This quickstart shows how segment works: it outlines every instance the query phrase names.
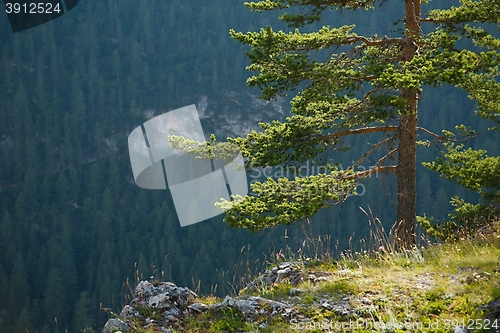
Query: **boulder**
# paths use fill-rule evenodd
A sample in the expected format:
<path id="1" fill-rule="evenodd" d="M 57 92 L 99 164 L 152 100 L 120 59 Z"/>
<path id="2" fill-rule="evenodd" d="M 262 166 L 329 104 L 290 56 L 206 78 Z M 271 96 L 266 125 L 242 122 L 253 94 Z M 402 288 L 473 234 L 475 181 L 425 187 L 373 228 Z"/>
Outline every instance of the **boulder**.
<path id="1" fill-rule="evenodd" d="M 129 331 L 129 327 L 126 323 L 119 319 L 113 318 L 107 321 L 102 331 L 102 333 L 115 333 L 119 332 L 126 333 Z"/>
<path id="2" fill-rule="evenodd" d="M 173 307 L 183 309 L 187 307 L 197 296 L 194 292 L 187 288 L 183 287 L 178 287 L 174 284 L 169 282 L 159 283 L 152 283 L 148 281 L 142 281 L 135 287 L 133 304 L 138 304 L 145 305 L 153 309 L 169 309 Z"/>
<path id="3" fill-rule="evenodd" d="M 125 322 L 127 322 L 133 319 L 134 318 L 140 318 L 142 317 L 138 310 L 133 307 L 129 305 L 125 305 L 120 314 L 120 318 Z"/>
<path id="4" fill-rule="evenodd" d="M 209 307 L 206 305 L 202 303 L 195 303 L 188 306 L 189 309 L 195 311 L 193 312 L 201 313 L 207 311 Z"/>
<path id="5" fill-rule="evenodd" d="M 287 279 L 290 284 L 294 286 L 302 282 L 305 276 L 303 268 L 303 263 L 299 262 L 285 262 L 276 267 L 265 271 L 264 273 L 260 274 L 258 278 L 247 285 L 246 288 L 250 291 L 254 291 L 259 289 L 259 287 L 270 288 L 273 284 L 282 282 Z"/>
<path id="6" fill-rule="evenodd" d="M 114 333 L 119 331 L 125 333 L 129 331 L 129 324 L 136 319 L 140 319 L 145 325 L 145 327 L 152 327 L 161 328 L 160 331 L 170 332 L 162 325 L 168 323 L 176 323 L 180 320 L 188 316 L 189 307 L 198 296 L 188 288 L 178 287 L 174 284 L 169 282 L 161 283 L 155 283 L 148 281 L 141 281 L 136 287 L 133 294 L 134 298 L 131 303 L 123 308 L 120 314 L 120 319 L 109 319 L 103 329 L 102 333 Z M 202 309 L 199 306 L 194 309 Z"/>

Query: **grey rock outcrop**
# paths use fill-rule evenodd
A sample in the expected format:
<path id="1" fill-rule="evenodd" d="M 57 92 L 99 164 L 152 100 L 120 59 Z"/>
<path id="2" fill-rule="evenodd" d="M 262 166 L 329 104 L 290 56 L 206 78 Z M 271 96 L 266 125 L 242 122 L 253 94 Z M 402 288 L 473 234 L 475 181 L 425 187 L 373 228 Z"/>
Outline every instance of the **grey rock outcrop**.
<path id="1" fill-rule="evenodd" d="M 341 301 L 326 300 L 322 300 L 319 305 L 322 308 L 333 311 L 335 313 L 339 316 L 346 317 L 350 316 L 353 312 L 353 310 L 349 302 L 349 297 L 345 297 L 340 300 Z"/>
<path id="2" fill-rule="evenodd" d="M 249 291 L 254 291 L 259 289 L 260 287 L 265 288 L 270 288 L 273 284 L 283 282 L 286 278 L 293 286 L 298 284 L 303 281 L 306 277 L 304 273 L 303 267 L 303 263 L 299 262 L 287 262 L 279 265 L 260 274 L 256 281 L 253 281 L 246 286 Z"/>
<path id="3" fill-rule="evenodd" d="M 179 287 L 169 282 L 157 282 L 141 281 L 134 290 L 132 302 L 124 307 L 120 314 L 120 319 L 111 319 L 107 322 L 103 333 L 110 333 L 118 330 L 124 333 L 131 327 L 137 328 L 138 323 L 143 328 L 161 332 L 169 332 L 181 327 L 183 320 L 188 317 L 195 317 L 204 313 L 215 315 L 229 309 L 239 312 L 244 320 L 255 321 L 262 325 L 266 325 L 264 318 L 279 317 L 285 320 L 302 317 L 299 313 L 303 303 L 302 296 L 304 291 L 296 288 L 291 288 L 289 293 L 290 299 L 278 301 L 257 296 L 244 295 L 236 297 L 226 296 L 223 300 L 213 304 L 204 304 L 200 302 L 196 294 L 188 288 Z M 259 275 L 255 281 L 247 285 L 247 291 L 257 291 L 261 289 L 269 289 L 277 284 L 288 283 L 292 286 L 296 286 L 305 280 L 316 284 L 328 279 L 331 273 L 323 272 L 307 273 L 303 262 L 286 262 L 270 269 Z M 326 296 L 318 299 L 318 312 L 322 309 L 328 310 L 345 317 L 351 315 L 353 311 L 347 298 L 342 299 L 330 298 Z"/>
<path id="4" fill-rule="evenodd" d="M 162 310 L 167 309 L 173 309 L 184 310 L 197 296 L 194 292 L 187 288 L 182 287 L 178 287 L 174 284 L 169 282 L 159 283 L 152 283 L 148 281 L 141 281 L 136 287 L 134 293 L 134 299 L 131 304 L 138 304 L 147 306 L 153 309 L 158 309 Z"/>
<path id="5" fill-rule="evenodd" d="M 275 301 L 260 297 L 250 297 L 247 299 L 240 299 L 235 301 L 231 307 L 238 309 L 244 316 L 250 319 L 253 319 L 260 315 L 268 315 L 273 316 L 279 314 L 281 315 L 287 313 L 286 309 L 290 308 L 291 305 L 280 302 Z M 220 305 L 216 304 L 216 307 L 221 308 Z M 231 303 L 225 303 L 229 305 Z"/>
<path id="6" fill-rule="evenodd" d="M 188 306 L 189 309 L 195 312 L 201 313 L 206 311 L 208 310 L 208 306 L 202 303 L 195 303 L 193 304 Z"/>
<path id="7" fill-rule="evenodd" d="M 133 301 L 122 309 L 119 319 L 114 318 L 107 321 L 102 333 L 113 333 L 117 331 L 127 333 L 134 322 L 136 326 L 138 318 L 144 328 L 152 328 L 156 331 L 167 332 L 181 324 L 182 320 L 189 316 L 195 316 L 208 311 L 215 313 L 227 309 L 233 309 L 238 311 L 248 320 L 253 320 L 258 317 L 277 316 L 289 318 L 296 313 L 291 303 L 280 302 L 256 296 L 250 297 L 239 297 L 235 298 L 227 296 L 220 302 L 208 305 L 199 302 L 195 293 L 187 288 L 178 287 L 172 283 L 153 283 L 146 281 L 141 281 L 135 289 Z M 279 274 L 285 274 L 288 278 L 291 270 Z"/>
<path id="8" fill-rule="evenodd" d="M 291 286 L 295 286 L 304 281 L 310 281 L 315 284 L 327 280 L 327 276 L 331 274 L 328 272 L 316 272 L 313 274 L 306 274 L 303 262 L 285 262 L 260 274 L 256 280 L 247 284 L 246 289 L 251 292 L 261 289 L 269 289 L 274 284 L 278 284 L 287 281 Z M 300 292 L 296 288 L 293 292 Z"/>
<path id="9" fill-rule="evenodd" d="M 108 320 L 101 333 L 112 333 L 119 331 L 124 333 L 128 332 L 132 322 L 136 319 L 140 319 L 144 324 L 145 327 L 155 327 L 163 332 L 170 332 L 164 325 L 175 324 L 180 320 L 188 316 L 193 309 L 203 309 L 201 306 L 196 307 L 193 303 L 197 296 L 194 292 L 187 288 L 179 287 L 174 284 L 169 282 L 159 283 L 154 283 L 147 281 L 141 281 L 136 287 L 133 294 L 134 298 L 131 303 L 123 308 L 120 314 L 120 319 L 115 318 Z M 194 307 L 189 306 L 194 305 Z"/>
<path id="10" fill-rule="evenodd" d="M 114 318 L 112 318 L 107 321 L 102 331 L 102 333 L 117 333 L 119 332 L 126 333 L 129 331 L 129 327 L 126 323 L 121 320 Z"/>

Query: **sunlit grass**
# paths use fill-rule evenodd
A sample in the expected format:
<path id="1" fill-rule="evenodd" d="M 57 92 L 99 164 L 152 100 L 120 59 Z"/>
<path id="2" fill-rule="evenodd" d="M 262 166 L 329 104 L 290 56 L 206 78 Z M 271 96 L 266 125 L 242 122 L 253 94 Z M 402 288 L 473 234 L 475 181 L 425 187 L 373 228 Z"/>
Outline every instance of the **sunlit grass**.
<path id="1" fill-rule="evenodd" d="M 481 306 L 500 296 L 500 240 L 496 231 L 448 244 L 432 244 L 428 241 L 426 246 L 414 247 L 404 252 L 396 252 L 389 237 L 381 237 L 382 228 L 376 233 L 372 233 L 371 243 L 378 246 L 356 251 L 344 251 L 337 260 L 332 260 L 332 255 L 322 255 L 317 251 L 313 259 L 302 252 L 290 257 L 281 256 L 273 265 L 288 261 L 301 261 L 304 279 L 295 286 L 285 279 L 268 287 L 264 284 L 252 291 L 245 291 L 244 297 L 255 295 L 292 304 L 297 317 L 314 322 L 344 323 L 350 320 L 373 322 L 404 323 L 418 325 L 409 330 L 413 332 L 450 332 L 451 323 L 461 323 L 471 319 L 482 318 Z M 263 313 L 255 320 L 250 320 L 233 308 L 215 313 L 209 312 L 186 319 L 176 332 L 296 332 L 305 331 L 295 329 L 289 318 Z M 333 310 L 319 304 L 325 301 L 347 303 L 356 315 L 344 317 Z M 214 304 L 222 300 L 212 295 L 197 300 L 205 304 Z M 374 330 L 359 328 L 352 332 L 373 332 Z M 382 332 L 404 332 L 404 330 L 375 330 Z M 322 279 L 310 280 L 315 274 Z M 313 329 L 307 332 L 321 332 L 321 330 Z M 316 251 L 321 248 L 316 241 Z M 344 332 L 334 329 L 329 332 Z"/>

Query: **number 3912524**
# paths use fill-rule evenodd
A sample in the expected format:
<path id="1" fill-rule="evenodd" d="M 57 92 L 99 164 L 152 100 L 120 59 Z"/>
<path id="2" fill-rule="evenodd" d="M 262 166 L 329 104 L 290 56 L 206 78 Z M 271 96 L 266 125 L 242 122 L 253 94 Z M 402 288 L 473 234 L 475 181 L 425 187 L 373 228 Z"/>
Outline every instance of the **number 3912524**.
<path id="1" fill-rule="evenodd" d="M 46 14 L 59 13 L 63 10 L 60 7 L 59 2 L 54 5 L 51 3 L 45 3 L 42 2 L 38 3 L 22 3 L 24 4 L 16 3 L 5 3 L 7 14 L 15 13 L 16 14 L 20 13 L 25 14 Z"/>

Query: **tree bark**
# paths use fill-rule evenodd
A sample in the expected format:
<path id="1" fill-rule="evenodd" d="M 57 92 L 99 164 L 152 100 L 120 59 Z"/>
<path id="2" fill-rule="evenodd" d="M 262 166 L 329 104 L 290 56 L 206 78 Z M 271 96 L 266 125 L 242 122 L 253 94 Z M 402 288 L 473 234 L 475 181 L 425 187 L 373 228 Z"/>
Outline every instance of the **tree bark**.
<path id="1" fill-rule="evenodd" d="M 416 225 L 416 137 L 417 123 L 418 89 L 401 89 L 401 95 L 408 100 L 408 110 L 404 110 L 400 118 L 398 135 L 399 141 L 397 174 L 398 188 L 398 205 L 397 220 L 395 232 L 396 240 L 396 249 L 401 250 L 408 249 L 416 244 L 416 237 L 415 233 Z M 420 0 L 405 0 L 405 33 L 403 55 L 404 61 L 410 61 L 418 53 L 418 47 L 416 42 L 420 34 Z"/>

